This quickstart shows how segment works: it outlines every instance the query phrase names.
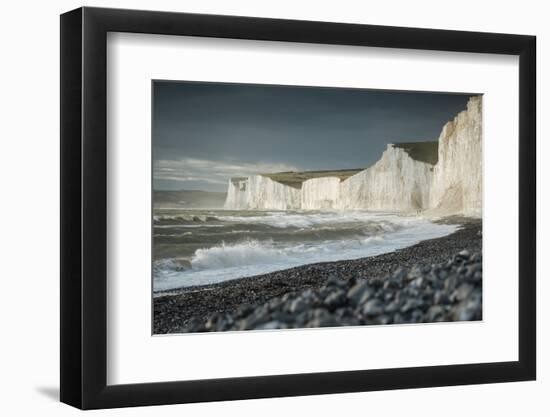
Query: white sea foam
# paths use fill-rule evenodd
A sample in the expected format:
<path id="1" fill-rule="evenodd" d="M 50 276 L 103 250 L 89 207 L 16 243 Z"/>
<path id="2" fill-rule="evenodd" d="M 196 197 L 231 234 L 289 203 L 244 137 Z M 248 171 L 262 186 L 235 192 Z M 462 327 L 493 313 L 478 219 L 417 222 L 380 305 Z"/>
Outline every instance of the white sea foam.
<path id="1" fill-rule="evenodd" d="M 189 262 L 189 268 L 183 267 L 180 262 L 155 264 L 154 288 L 156 292 L 168 290 L 181 287 L 210 284 L 233 279 L 252 276 L 312 263 L 354 259 L 386 253 L 415 244 L 423 240 L 444 236 L 455 231 L 457 226 L 432 223 L 422 218 L 401 217 L 389 214 L 376 214 L 363 212 L 302 214 L 288 214 L 273 212 L 263 216 L 229 216 L 233 222 L 259 223 L 268 224 L 277 227 L 311 227 L 315 225 L 332 225 L 354 223 L 379 223 L 382 227 L 379 233 L 368 236 L 357 235 L 351 238 L 302 243 L 290 242 L 275 242 L 269 239 L 263 240 L 247 240 L 230 244 L 223 243 L 196 250 Z"/>
<path id="2" fill-rule="evenodd" d="M 271 241 L 260 242 L 256 240 L 247 241 L 231 245 L 227 245 L 223 243 L 219 246 L 197 250 L 191 261 L 192 268 L 196 271 L 222 269 L 237 266 L 247 266 L 262 263 L 273 263 L 285 255 L 289 248 L 276 249 Z"/>
<path id="3" fill-rule="evenodd" d="M 302 228 L 325 225 L 337 225 L 360 222 L 365 223 L 375 221 L 384 227 L 392 228 L 400 224 L 407 224 L 411 221 L 410 218 L 391 215 L 384 213 L 378 213 L 362 211 L 350 211 L 344 212 L 340 211 L 318 212 L 294 212 L 273 211 L 263 213 L 259 215 L 235 215 L 217 216 L 220 221 L 263 224 L 275 227 L 282 228 L 295 227 Z"/>

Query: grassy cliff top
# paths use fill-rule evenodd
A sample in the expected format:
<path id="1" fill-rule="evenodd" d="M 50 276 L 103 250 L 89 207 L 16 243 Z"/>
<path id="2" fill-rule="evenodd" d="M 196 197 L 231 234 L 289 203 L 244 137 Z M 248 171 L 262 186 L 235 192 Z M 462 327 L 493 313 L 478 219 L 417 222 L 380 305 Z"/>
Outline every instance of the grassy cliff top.
<path id="1" fill-rule="evenodd" d="M 301 171 L 303 172 L 292 171 L 273 173 L 263 173 L 259 174 L 280 183 L 300 190 L 303 182 L 310 179 L 328 177 L 337 177 L 342 181 L 354 175 L 367 168 L 367 167 L 362 168 L 335 170 Z M 393 147 L 403 149 L 412 159 L 434 165 L 438 162 L 438 142 L 407 142 L 405 143 L 398 143 L 392 144 Z M 246 179 L 247 177 L 234 177 L 230 180 L 235 184 Z"/>
<path id="2" fill-rule="evenodd" d="M 438 142 L 436 141 L 434 142 L 413 142 L 397 143 L 393 144 L 394 147 L 403 149 L 412 159 L 422 162 L 428 163 L 432 165 L 436 164 L 438 160 Z"/>
<path id="3" fill-rule="evenodd" d="M 332 170 L 309 171 L 299 172 L 290 171 L 286 172 L 260 174 L 282 184 L 295 188 L 300 189 L 304 181 L 315 178 L 330 177 L 337 177 L 342 181 L 359 172 L 365 168 L 358 168 L 356 169 Z"/>

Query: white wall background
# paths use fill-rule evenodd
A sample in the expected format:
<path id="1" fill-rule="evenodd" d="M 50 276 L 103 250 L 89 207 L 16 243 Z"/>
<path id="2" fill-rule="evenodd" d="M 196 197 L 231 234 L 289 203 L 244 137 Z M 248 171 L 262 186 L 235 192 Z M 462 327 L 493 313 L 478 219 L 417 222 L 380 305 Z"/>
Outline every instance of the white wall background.
<path id="1" fill-rule="evenodd" d="M 54 2 L 11 2 L 3 4 L 0 41 L 2 54 L 0 99 L 1 143 L 0 177 L 3 199 L 0 205 L 0 223 L 2 298 L 0 305 L 2 340 L 0 344 L 0 409 L 3 415 L 25 415 L 39 412 L 46 415 L 74 415 L 78 411 L 57 402 L 59 370 L 58 352 L 59 196 L 59 14 L 83 4 L 72 0 L 61 0 Z M 550 147 L 541 139 L 549 134 L 549 129 L 541 123 L 550 93 L 543 71 L 548 72 L 550 32 L 544 3 L 536 0 L 485 2 L 466 0 L 455 2 L 429 1 L 395 1 L 375 2 L 283 0 L 264 2 L 249 0 L 193 0 L 181 1 L 157 0 L 87 1 L 85 5 L 242 15 L 434 28 L 533 34 L 538 36 L 539 204 L 539 261 L 550 251 L 550 221 L 540 213 L 550 211 L 549 193 L 542 190 L 550 174 L 550 165 L 541 166 L 550 154 Z M 313 414 L 321 416 L 348 413 L 415 416 L 518 415 L 542 416 L 549 414 L 550 367 L 547 355 L 550 342 L 550 327 L 546 322 L 550 315 L 550 303 L 543 300 L 550 295 L 548 263 L 539 262 L 538 309 L 538 381 L 534 382 L 292 398 L 100 411 L 94 415 L 197 415 L 254 416 Z"/>

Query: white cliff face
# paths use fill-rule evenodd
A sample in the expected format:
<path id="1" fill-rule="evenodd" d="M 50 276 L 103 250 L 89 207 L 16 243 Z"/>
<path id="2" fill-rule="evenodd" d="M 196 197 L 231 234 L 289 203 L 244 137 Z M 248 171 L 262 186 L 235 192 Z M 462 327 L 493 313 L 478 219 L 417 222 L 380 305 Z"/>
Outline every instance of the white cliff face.
<path id="1" fill-rule="evenodd" d="M 261 175 L 255 175 L 250 177 L 248 182 L 249 192 L 248 204 L 251 209 L 263 209 L 286 210 L 299 209 L 301 202 L 301 195 L 300 190 L 277 182 Z"/>
<path id="2" fill-rule="evenodd" d="M 301 205 L 301 190 L 282 184 L 262 175 L 252 175 L 235 183 L 230 179 L 227 198 L 224 207 L 228 209 L 254 209 L 261 210 L 265 209 L 276 210 L 286 210 L 299 209 Z"/>
<path id="3" fill-rule="evenodd" d="M 258 209 L 289 210 L 293 209 L 316 210 L 361 210 L 411 212 L 422 210 L 441 215 L 459 214 L 471 216 L 481 216 L 482 201 L 482 107 L 481 96 L 470 98 L 467 108 L 444 126 L 438 141 L 438 160 L 435 165 L 413 159 L 405 149 L 390 144 L 374 165 L 342 181 L 336 177 L 313 178 L 303 182 L 300 190 L 259 175 L 255 175 L 240 179 L 230 180 L 225 208 L 232 209 Z"/>
<path id="4" fill-rule="evenodd" d="M 240 210 L 248 209 L 248 195 L 246 190 L 247 186 L 248 178 L 245 178 L 237 180 L 230 179 L 228 183 L 228 188 L 226 200 L 223 208 L 229 209 Z"/>
<path id="5" fill-rule="evenodd" d="M 335 177 L 324 177 L 320 178 L 309 179 L 302 183 L 301 198 L 301 208 L 307 210 L 312 210 L 335 209 L 339 207 L 340 195 L 340 186 L 341 182 L 339 178 Z"/>
<path id="6" fill-rule="evenodd" d="M 482 204 L 482 100 L 480 96 L 470 98 L 466 110 L 459 113 L 454 119 L 445 125 L 439 137 L 438 162 L 434 168 L 434 175 L 430 200 L 430 208 L 445 213 L 455 213 L 473 216 L 481 216 Z"/>
<path id="7" fill-rule="evenodd" d="M 429 203 L 429 195 L 431 186 L 433 165 L 414 160 L 402 148 L 397 148 L 390 144 L 382 155 L 381 159 L 368 169 L 364 170 L 342 182 L 341 186 L 339 208 L 344 209 L 359 209 L 387 211 L 410 211 L 419 210 L 427 207 Z"/>

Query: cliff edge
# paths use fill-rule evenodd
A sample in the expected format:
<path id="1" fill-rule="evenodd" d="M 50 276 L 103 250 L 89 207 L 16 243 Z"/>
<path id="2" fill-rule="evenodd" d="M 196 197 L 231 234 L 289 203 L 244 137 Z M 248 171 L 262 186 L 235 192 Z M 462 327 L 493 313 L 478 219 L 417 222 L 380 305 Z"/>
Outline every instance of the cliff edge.
<path id="1" fill-rule="evenodd" d="M 476 217 L 481 216 L 482 204 L 482 96 L 474 96 L 469 99 L 466 110 L 461 112 L 444 126 L 437 141 L 427 142 L 410 142 L 389 144 L 376 163 L 365 169 L 324 171 L 270 173 L 229 179 L 225 209 L 323 210 L 363 210 L 405 212 L 415 212 L 424 211 L 429 214 L 438 215 L 458 214 Z"/>

